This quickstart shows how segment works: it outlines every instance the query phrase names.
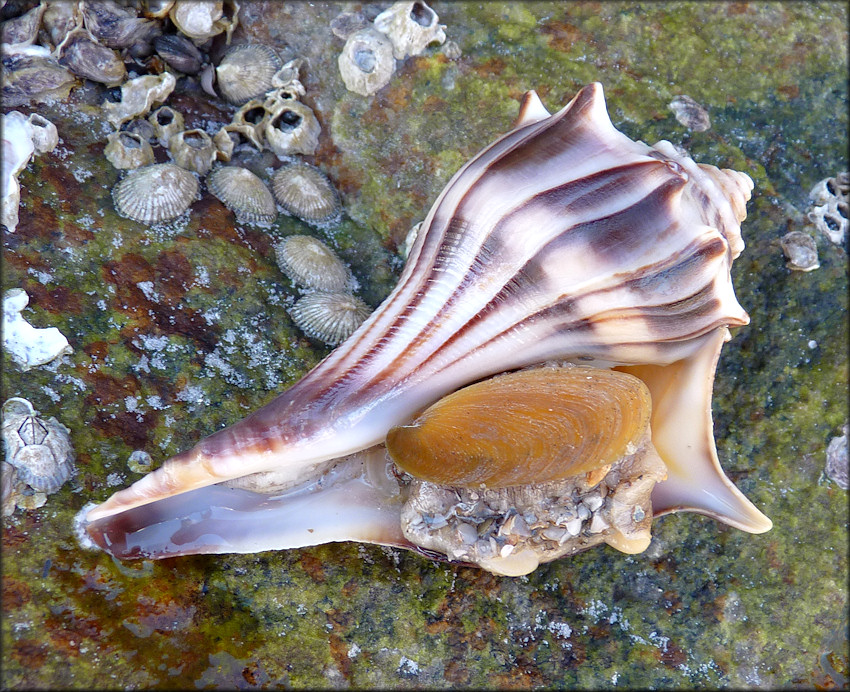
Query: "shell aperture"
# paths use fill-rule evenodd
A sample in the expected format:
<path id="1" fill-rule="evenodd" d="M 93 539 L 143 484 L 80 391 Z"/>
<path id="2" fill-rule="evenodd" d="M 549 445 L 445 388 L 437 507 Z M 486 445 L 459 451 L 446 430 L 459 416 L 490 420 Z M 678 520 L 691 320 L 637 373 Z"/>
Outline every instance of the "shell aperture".
<path id="1" fill-rule="evenodd" d="M 747 324 L 748 318 L 734 296 L 729 267 L 743 247 L 740 230 L 753 182 L 744 174 L 695 163 L 664 141 L 651 147 L 617 132 L 608 118 L 600 84 L 591 84 L 555 115 L 550 115 L 532 92 L 525 98 L 517 125 L 458 171 L 436 201 L 422 225 L 398 284 L 388 298 L 346 341 L 294 386 L 241 422 L 212 435 L 87 513 L 89 533 L 113 554 L 130 557 L 116 547 L 134 537 L 173 533 L 164 526 L 183 526 L 180 545 L 158 539 L 142 540 L 133 554 L 155 557 L 196 552 L 239 552 L 304 546 L 334 540 L 361 540 L 431 550 L 410 540 L 397 526 L 405 495 L 387 469 L 383 443 L 390 428 L 403 425 L 450 392 L 497 374 L 558 360 L 600 369 L 616 367 L 640 378 L 652 395 L 651 440 L 671 475 L 651 492 L 663 499 L 652 511 L 697 510 L 753 533 L 767 530 L 771 523 L 724 477 L 715 453 L 710 408 L 714 367 L 728 327 Z M 294 502 L 301 507 L 296 520 L 289 513 L 284 537 L 264 527 L 249 540 L 237 540 L 222 526 L 215 541 L 199 526 L 189 530 L 183 506 L 222 505 L 225 491 L 256 493 L 256 512 L 290 512 Z M 335 516 L 338 530 L 317 531 L 315 524 L 327 521 L 328 497 L 343 487 L 358 488 Z M 646 539 L 622 540 L 604 539 L 636 551 Z M 649 507 L 639 499 L 629 498 L 635 508 Z M 684 427 L 683 444 L 675 440 Z"/>

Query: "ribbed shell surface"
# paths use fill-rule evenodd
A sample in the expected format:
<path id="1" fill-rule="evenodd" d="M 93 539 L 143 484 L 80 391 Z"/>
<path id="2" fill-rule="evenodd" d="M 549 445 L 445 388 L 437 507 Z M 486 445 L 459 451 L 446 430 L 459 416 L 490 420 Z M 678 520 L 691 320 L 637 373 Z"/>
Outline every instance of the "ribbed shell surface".
<path id="1" fill-rule="evenodd" d="M 190 172 L 172 163 L 164 163 L 147 166 L 133 170 L 113 188 L 113 198 L 117 211 L 124 216 L 141 223 L 154 224 L 170 221 L 183 214 L 197 197 L 199 184 L 197 178 Z"/>
<path id="2" fill-rule="evenodd" d="M 321 429 L 324 454 L 344 453 L 380 442 L 389 429 L 460 386 L 494 374 L 555 358 L 604 367 L 619 364 L 670 363 L 693 354 L 708 334 L 723 326 L 747 324 L 748 318 L 734 296 L 730 275 L 731 260 L 742 248 L 739 225 L 753 183 L 746 175 L 698 165 L 663 142 L 655 147 L 633 141 L 614 128 L 607 115 L 600 84 L 585 87 L 565 108 L 552 116 L 526 120 L 474 158 L 454 176 L 428 214 L 396 288 L 355 334 L 295 386 L 245 421 L 203 440 L 198 448 L 203 455 L 234 454 L 237 450 L 292 447 Z M 282 429 L 286 411 L 302 410 L 296 430 Z M 346 431 L 336 437 L 329 430 Z"/>
<path id="3" fill-rule="evenodd" d="M 282 62 L 276 52 L 268 46 L 256 43 L 249 43 L 231 47 L 224 56 L 216 69 L 218 88 L 227 100 L 235 104 L 242 104 L 253 98 L 260 97 L 273 87 L 272 79 L 277 71 L 282 67 Z"/>
<path id="4" fill-rule="evenodd" d="M 277 209 L 273 196 L 264 182 L 252 172 L 239 166 L 222 166 L 212 171 L 206 178 L 206 184 L 210 192 L 215 196 L 229 209 L 234 212 L 239 222 L 265 224 L 271 223 L 277 217 Z"/>

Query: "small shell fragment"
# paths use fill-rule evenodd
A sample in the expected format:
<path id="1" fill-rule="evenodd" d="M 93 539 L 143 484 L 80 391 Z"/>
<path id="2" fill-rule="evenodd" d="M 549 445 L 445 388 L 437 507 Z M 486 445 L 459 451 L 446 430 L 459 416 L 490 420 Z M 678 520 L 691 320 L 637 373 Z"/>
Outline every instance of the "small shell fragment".
<path id="1" fill-rule="evenodd" d="M 235 214 L 238 222 L 252 224 L 269 225 L 277 216 L 277 209 L 273 196 L 264 182 L 252 172 L 245 168 L 237 166 L 220 166 L 207 175 L 206 184 L 210 192 Z"/>
<path id="2" fill-rule="evenodd" d="M 819 268 L 817 249 L 814 239 L 806 233 L 796 231 L 792 231 L 783 236 L 780 242 L 787 261 L 785 266 L 792 270 L 807 272 Z"/>
<path id="3" fill-rule="evenodd" d="M 367 27 L 350 35 L 338 59 L 338 65 L 342 79 L 347 89 L 363 96 L 367 96 L 379 90 L 388 84 L 395 69 L 395 60 L 393 56 L 393 45 L 385 35 L 371 27 Z"/>
<path id="4" fill-rule="evenodd" d="M 23 371 L 52 361 L 62 355 L 71 353 L 73 351 L 66 337 L 55 327 L 37 328 L 27 322 L 21 313 L 29 302 L 29 295 L 22 289 L 15 288 L 5 292 L 3 300 L 3 348 Z"/>
<path id="5" fill-rule="evenodd" d="M 294 304 L 289 313 L 295 324 L 308 336 L 332 346 L 338 345 L 354 332 L 371 313 L 371 309 L 360 299 L 348 293 L 323 293 L 317 292 L 305 295 Z"/>
<path id="6" fill-rule="evenodd" d="M 402 60 L 407 57 L 421 54 L 430 43 L 435 42 L 442 44 L 446 40 L 445 26 L 438 23 L 439 17 L 428 5 L 418 0 L 397 2 L 377 16 L 374 21 L 374 28 L 387 35 L 393 45 L 393 54 L 396 59 Z"/>
<path id="7" fill-rule="evenodd" d="M 216 68 L 218 90 L 227 100 L 238 105 L 243 104 L 252 99 L 261 97 L 274 86 L 272 82 L 273 78 L 283 65 L 277 53 L 270 47 L 257 43 L 248 43 L 234 46 L 229 49 Z"/>
<path id="8" fill-rule="evenodd" d="M 121 101 L 114 103 L 106 101 L 103 105 L 107 120 L 117 129 L 123 123 L 136 117 L 147 113 L 157 103 L 161 103 L 166 100 L 173 90 L 176 84 L 176 79 L 171 73 L 165 72 L 160 75 L 147 75 L 135 78 L 124 83 L 121 88 Z"/>
<path id="9" fill-rule="evenodd" d="M 710 129 L 711 125 L 710 118 L 707 110 L 689 96 L 685 95 L 675 96 L 669 105 L 679 123 L 683 125 L 690 130 L 696 132 L 702 132 Z"/>
<path id="10" fill-rule="evenodd" d="M 335 222 L 340 217 L 341 207 L 338 194 L 326 176 L 317 168 L 303 162 L 287 162 L 276 171 L 272 179 L 272 190 L 276 199 L 286 211 L 309 223 L 322 226 Z"/>
<path id="11" fill-rule="evenodd" d="M 276 258 L 279 267 L 294 283 L 309 289 L 332 293 L 348 291 L 352 288 L 352 276 L 348 268 L 336 254 L 326 245 L 315 237 L 303 235 L 293 235 L 282 240 L 275 247 Z"/>
<path id="12" fill-rule="evenodd" d="M 114 167 L 120 169 L 131 169 L 136 168 L 154 163 L 155 159 L 153 150 L 148 141 L 142 138 L 140 134 L 124 131 L 119 131 L 108 134 L 107 143 L 103 153 Z"/>
<path id="13" fill-rule="evenodd" d="M 845 424 L 841 436 L 832 438 L 827 446 L 826 455 L 826 465 L 825 469 L 827 476 L 835 482 L 842 489 L 847 490 L 850 485 L 848 481 L 848 472 L 850 468 L 848 445 L 848 425 Z"/>
<path id="14" fill-rule="evenodd" d="M 173 163 L 162 163 L 135 169 L 116 185 L 112 194 L 116 209 L 122 215 L 133 220 L 150 225 L 166 222 L 175 219 L 186 211 L 197 197 L 199 184 L 197 178 L 190 172 Z"/>

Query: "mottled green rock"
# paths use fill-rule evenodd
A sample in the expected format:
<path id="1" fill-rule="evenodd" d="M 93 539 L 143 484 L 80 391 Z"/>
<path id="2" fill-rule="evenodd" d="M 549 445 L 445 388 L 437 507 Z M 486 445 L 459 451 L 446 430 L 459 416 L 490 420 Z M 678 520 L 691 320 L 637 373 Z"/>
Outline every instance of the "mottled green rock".
<path id="1" fill-rule="evenodd" d="M 3 688 L 382 687 L 847 687 L 847 494 L 824 475 L 825 448 L 847 419 L 847 258 L 844 250 L 817 236 L 821 268 L 807 274 L 787 270 L 778 240 L 790 229 L 816 233 L 805 217 L 808 190 L 819 180 L 847 168 L 847 3 L 434 3 L 462 56 L 449 60 L 439 45 L 401 63 L 388 86 L 368 99 L 345 91 L 335 64 L 343 43 L 327 28 L 335 15 L 354 4 L 245 2 L 236 40 L 253 37 L 307 58 L 302 78 L 323 129 L 316 162 L 340 188 L 349 219 L 321 234 L 352 266 L 365 300 L 377 306 L 402 267 L 395 250 L 461 164 L 510 126 L 522 92 L 535 87 L 550 110 L 558 108 L 589 80 L 603 82 L 614 125 L 647 143 L 663 138 L 686 147 L 697 161 L 748 171 L 757 185 L 743 232 L 748 247 L 734 265 L 735 290 L 752 319 L 723 350 L 715 387 L 714 420 L 720 458 L 733 480 L 775 522 L 772 532 L 755 537 L 691 514 L 657 520 L 650 549 L 633 557 L 602 548 L 542 567 L 526 578 L 510 579 L 378 547 L 337 544 L 277 554 L 195 557 L 125 565 L 79 546 L 70 528 L 74 514 L 139 477 L 126 468 L 132 450 L 147 449 L 156 463 L 258 407 L 297 379 L 328 352 L 295 331 L 284 310 L 298 294 L 275 265 L 271 245 L 285 234 L 318 232 L 282 216 L 270 232 L 243 227 L 209 194 L 194 204 L 189 219 L 155 232 L 115 215 L 108 192 L 118 176 L 101 155 L 109 128 L 98 109 L 104 92 L 90 84 L 73 92 L 69 102 L 37 108 L 56 123 L 63 141 L 55 152 L 37 157 L 20 176 L 23 191 L 19 229 L 4 236 L 2 289 L 23 287 L 31 297 L 24 316 L 37 327 L 57 326 L 75 349 L 61 361 L 23 373 L 4 355 L 2 397 L 23 396 L 70 428 L 78 459 L 78 475 L 41 508 L 3 520 Z M 183 79 L 169 102 L 185 112 L 188 126 L 227 120 L 230 110 Z M 693 134 L 677 122 L 667 103 L 685 93 L 709 110 L 713 128 Z M 251 166 L 262 174 L 270 161 L 258 156 Z"/>

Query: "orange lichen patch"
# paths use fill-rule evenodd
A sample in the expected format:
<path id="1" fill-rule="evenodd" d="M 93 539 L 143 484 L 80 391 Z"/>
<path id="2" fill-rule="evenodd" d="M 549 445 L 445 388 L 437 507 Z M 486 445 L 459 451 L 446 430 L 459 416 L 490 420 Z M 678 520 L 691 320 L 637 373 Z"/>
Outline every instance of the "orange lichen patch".
<path id="1" fill-rule="evenodd" d="M 19 220 L 15 235 L 16 240 L 27 242 L 37 239 L 50 240 L 56 235 L 59 221 L 56 209 L 40 196 L 32 195 L 27 205 L 22 205 L 19 211 Z M 22 188 L 22 200 L 25 192 Z"/>
<path id="2" fill-rule="evenodd" d="M 59 286 L 52 288 L 48 288 L 39 282 L 35 281 L 27 281 L 24 285 L 24 289 L 30 297 L 30 305 L 39 307 L 51 313 L 74 314 L 80 314 L 83 309 L 80 293 L 66 286 Z"/>
<path id="3" fill-rule="evenodd" d="M 11 648 L 11 653 L 12 657 L 19 661 L 22 665 L 31 669 L 37 669 L 43 665 L 47 657 L 49 648 L 47 644 L 30 639 L 15 641 Z"/>
<path id="4" fill-rule="evenodd" d="M 28 585 L 22 581 L 10 578 L 4 578 L 2 581 L 2 606 L 3 612 L 8 613 L 12 610 L 17 609 L 29 602 L 31 595 L 31 591 Z"/>
<path id="5" fill-rule="evenodd" d="M 301 566 L 314 582 L 319 583 L 323 583 L 325 579 L 323 564 L 319 558 L 307 551 L 306 551 L 301 554 L 300 560 Z"/>
<path id="6" fill-rule="evenodd" d="M 474 487 L 480 484 L 490 488 L 550 482 L 599 469 L 634 451 L 647 430 L 651 405 L 648 389 L 640 380 L 624 373 L 583 367 L 539 368 L 495 377 L 459 390 L 437 402 L 410 424 L 391 429 L 387 436 L 387 449 L 397 464 L 411 475 L 439 484 Z"/>
<path id="7" fill-rule="evenodd" d="M 181 631 L 189 628 L 192 623 L 197 609 L 192 605 L 183 605 L 168 597 L 153 598 L 143 595 L 137 597 L 135 618 L 128 618 L 128 621 L 134 621 L 147 630 L 161 632 Z"/>
<path id="8" fill-rule="evenodd" d="M 553 19 L 541 25 L 540 32 L 546 37 L 547 45 L 552 49 L 564 52 L 571 51 L 576 44 L 584 46 L 588 44 L 588 36 L 577 27 L 568 22 Z"/>
<path id="9" fill-rule="evenodd" d="M 105 263 L 101 272 L 104 280 L 115 285 L 117 289 L 112 304 L 116 309 L 133 316 L 137 323 L 133 328 L 143 331 L 151 331 L 154 324 L 165 334 L 175 333 L 185 335 L 213 348 L 215 343 L 215 327 L 211 327 L 197 310 L 179 306 L 183 281 L 189 281 L 188 264 L 169 255 L 162 265 L 153 266 L 143 257 L 134 253 L 126 253 L 119 260 Z M 164 283 L 161 279 L 169 266 L 179 268 L 180 274 L 175 280 L 168 279 Z M 147 293 L 141 285 L 150 282 L 150 289 Z"/>
<path id="10" fill-rule="evenodd" d="M 500 75 L 504 70 L 506 66 L 506 62 L 502 59 L 497 57 L 493 57 L 488 60 L 474 66 L 473 67 L 474 72 L 480 77 L 485 78 L 491 78 Z"/>
<path id="11" fill-rule="evenodd" d="M 658 660 L 666 666 L 672 668 L 677 668 L 686 662 L 687 658 L 686 653 L 679 647 L 668 641 L 664 645 L 657 653 Z"/>
<path id="12" fill-rule="evenodd" d="M 156 278 L 156 285 L 159 289 L 164 303 L 170 306 L 175 306 L 182 300 L 193 280 L 192 266 L 181 250 L 168 250 L 160 253 L 156 260 L 154 267 Z"/>
<path id="13" fill-rule="evenodd" d="M 101 340 L 92 342 L 83 346 L 83 351 L 94 361 L 103 361 L 107 355 L 109 350 L 109 343 Z"/>

